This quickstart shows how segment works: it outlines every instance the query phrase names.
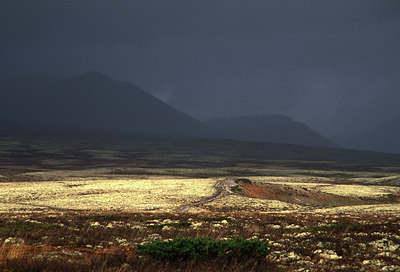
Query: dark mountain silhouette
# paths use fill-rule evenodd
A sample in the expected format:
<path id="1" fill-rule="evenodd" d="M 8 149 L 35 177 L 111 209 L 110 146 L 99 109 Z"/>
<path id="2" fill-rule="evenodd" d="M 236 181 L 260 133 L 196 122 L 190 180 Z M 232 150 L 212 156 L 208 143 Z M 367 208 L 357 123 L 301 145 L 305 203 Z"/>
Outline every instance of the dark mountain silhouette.
<path id="1" fill-rule="evenodd" d="M 302 123 L 293 121 L 291 118 L 281 115 L 258 115 L 256 116 L 244 116 L 232 118 L 224 118 L 208 120 L 206 123 L 211 126 L 217 128 L 222 131 L 226 137 L 238 140 L 279 143 L 285 143 L 301 145 L 306 145 L 330 147 L 338 147 L 335 143 L 325 138 Z"/>
<path id="2" fill-rule="evenodd" d="M 73 131 L 118 133 L 129 132 L 171 135 L 181 135 L 201 137 L 226 138 L 248 141 L 253 141 L 336 147 L 334 143 L 326 139 L 303 124 L 284 116 L 274 115 L 240 117 L 228 119 L 216 119 L 203 123 L 178 111 L 140 88 L 127 82 L 116 81 L 103 74 L 95 72 L 89 72 L 82 75 L 65 79 L 47 78 L 30 78 L 0 81 L 0 121 L 0 130 L 21 132 L 25 130 L 36 132 Z"/>
<path id="3" fill-rule="evenodd" d="M 392 153 L 400 153 L 400 118 L 395 118 L 379 126 L 377 126 L 363 133 L 355 135 L 349 135 L 340 137 L 341 143 L 347 147 L 351 148 L 364 149 L 387 152 Z"/>
<path id="4" fill-rule="evenodd" d="M 138 87 L 127 82 L 119 82 L 97 72 L 90 72 L 82 75 L 66 79 L 40 78 L 9 80 L 3 80 L 0 84 L 0 119 L 8 122 L 8 126 L 14 126 L 9 122 L 13 120 L 15 126 L 20 127 L 22 123 L 28 124 L 49 125 L 49 127 L 65 127 L 89 130 L 93 129 L 114 132 L 139 132 L 169 134 L 205 136 L 210 133 L 203 123 L 176 110 Z"/>

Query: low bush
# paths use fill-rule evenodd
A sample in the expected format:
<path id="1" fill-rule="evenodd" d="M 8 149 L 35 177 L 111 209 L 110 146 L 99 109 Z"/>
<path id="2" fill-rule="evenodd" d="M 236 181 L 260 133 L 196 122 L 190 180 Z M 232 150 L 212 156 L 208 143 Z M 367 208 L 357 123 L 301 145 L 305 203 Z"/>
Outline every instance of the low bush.
<path id="1" fill-rule="evenodd" d="M 239 185 L 235 185 L 237 186 L 232 187 L 232 191 L 235 192 L 242 192 L 243 190 Z"/>
<path id="2" fill-rule="evenodd" d="M 269 254 L 268 243 L 259 239 L 254 239 L 248 240 L 242 237 L 233 239 L 221 240 L 213 240 L 215 239 L 201 237 L 197 238 L 190 238 L 178 237 L 174 239 L 166 241 L 154 241 L 144 244 L 138 244 L 137 253 L 143 255 L 149 255 L 157 258 L 171 261 L 180 260 L 195 260 L 216 258 L 224 256 L 227 257 L 233 257 L 264 256 Z"/>

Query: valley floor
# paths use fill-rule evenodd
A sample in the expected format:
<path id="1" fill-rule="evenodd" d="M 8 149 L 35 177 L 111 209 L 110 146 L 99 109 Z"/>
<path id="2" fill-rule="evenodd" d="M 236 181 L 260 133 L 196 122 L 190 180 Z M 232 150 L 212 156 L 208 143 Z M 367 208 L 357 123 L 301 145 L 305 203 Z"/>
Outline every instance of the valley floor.
<path id="1" fill-rule="evenodd" d="M 278 177 L 250 177 L 237 181 L 236 193 L 191 208 L 186 212 L 177 212 L 180 206 L 200 201 L 212 195 L 215 191 L 214 185 L 218 179 L 175 178 L 158 176 L 145 178 L 106 180 L 77 179 L 39 182 L 0 182 L 0 271 L 54 270 L 65 271 L 154 271 L 400 271 L 400 205 L 399 200 L 400 188 L 395 186 L 348 184 L 334 184 L 325 179 Z M 268 240 L 270 252 L 265 258 L 250 257 L 245 260 L 220 259 L 216 262 L 204 261 L 182 261 L 168 262 L 135 254 L 136 244 L 157 240 L 173 239 L 179 236 L 188 237 L 210 237 L 216 239 L 240 238 Z"/>
<path id="2" fill-rule="evenodd" d="M 130 179 L 89 179 L 85 178 L 64 180 L 21 182 L 6 182 L 0 183 L 0 212 L 5 213 L 67 211 L 143 212 L 151 210 L 157 210 L 161 212 L 175 212 L 180 206 L 198 202 L 216 193 L 214 186 L 219 179 L 213 178 L 180 178 L 168 176 L 154 176 L 152 177 L 138 177 Z M 357 184 L 355 180 L 347 180 L 346 183 L 335 184 L 327 178 L 293 177 L 258 177 L 242 178 L 245 182 L 239 180 L 235 193 L 198 206 L 191 207 L 189 212 L 240 211 L 279 212 L 325 212 L 330 213 L 353 212 L 386 212 L 395 213 L 400 211 L 400 187 L 395 186 L 377 185 L 377 181 L 382 182 L 382 178 L 376 179 L 370 178 L 370 185 Z M 48 172 L 42 173 L 36 172 L 31 175 L 46 177 Z M 385 179 L 388 180 L 400 177 L 392 176 Z"/>
<path id="3" fill-rule="evenodd" d="M 252 271 L 400 271 L 400 155 L 333 149 L 323 149 L 297 146 L 206 140 L 136 137 L 58 137 L 0 136 L 0 271 Z M 212 260 L 182 260 L 168 261 L 137 253 L 137 244 L 160 240 L 166 241 L 179 237 L 207 237 L 218 240 L 240 237 L 268 241 L 270 252 L 266 257 L 255 255 L 238 258 L 224 255 Z M 230 188 L 213 187 L 222 183 Z"/>

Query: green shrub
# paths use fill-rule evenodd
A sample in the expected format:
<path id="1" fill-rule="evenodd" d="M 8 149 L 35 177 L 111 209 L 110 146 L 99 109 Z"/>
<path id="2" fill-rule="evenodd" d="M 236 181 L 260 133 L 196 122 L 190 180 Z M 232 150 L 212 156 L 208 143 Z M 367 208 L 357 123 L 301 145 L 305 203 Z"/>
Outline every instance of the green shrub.
<path id="1" fill-rule="evenodd" d="M 242 237 L 233 239 L 223 240 L 216 240 L 209 238 L 202 237 L 196 238 L 188 238 L 178 237 L 174 239 L 166 241 L 154 241 L 144 244 L 137 244 L 138 249 L 136 253 L 143 255 L 149 255 L 161 259 L 173 261 L 174 260 L 193 260 L 217 258 L 222 256 L 233 257 L 260 256 L 266 256 L 269 252 L 268 243 L 259 239 L 248 240 Z"/>
<path id="2" fill-rule="evenodd" d="M 235 185 L 237 186 L 232 187 L 232 191 L 237 192 L 242 192 L 243 190 L 239 185 Z"/>

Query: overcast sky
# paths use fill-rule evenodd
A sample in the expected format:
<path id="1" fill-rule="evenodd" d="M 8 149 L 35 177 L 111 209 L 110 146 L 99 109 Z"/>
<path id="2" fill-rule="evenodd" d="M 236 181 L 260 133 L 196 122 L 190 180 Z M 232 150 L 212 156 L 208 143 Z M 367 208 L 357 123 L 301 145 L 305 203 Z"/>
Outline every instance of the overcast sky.
<path id="1" fill-rule="evenodd" d="M 186 113 L 200 119 L 255 114 L 285 114 L 304 122 L 326 135 L 360 130 L 400 115 L 400 1 L 370 0 L 195 0 L 71 0 L 67 1 L 43 0 L 0 0 L 0 72 L 4 75 L 27 74 L 49 74 L 63 77 L 94 70 L 103 72 L 117 79 L 129 81 L 152 93 Z"/>

